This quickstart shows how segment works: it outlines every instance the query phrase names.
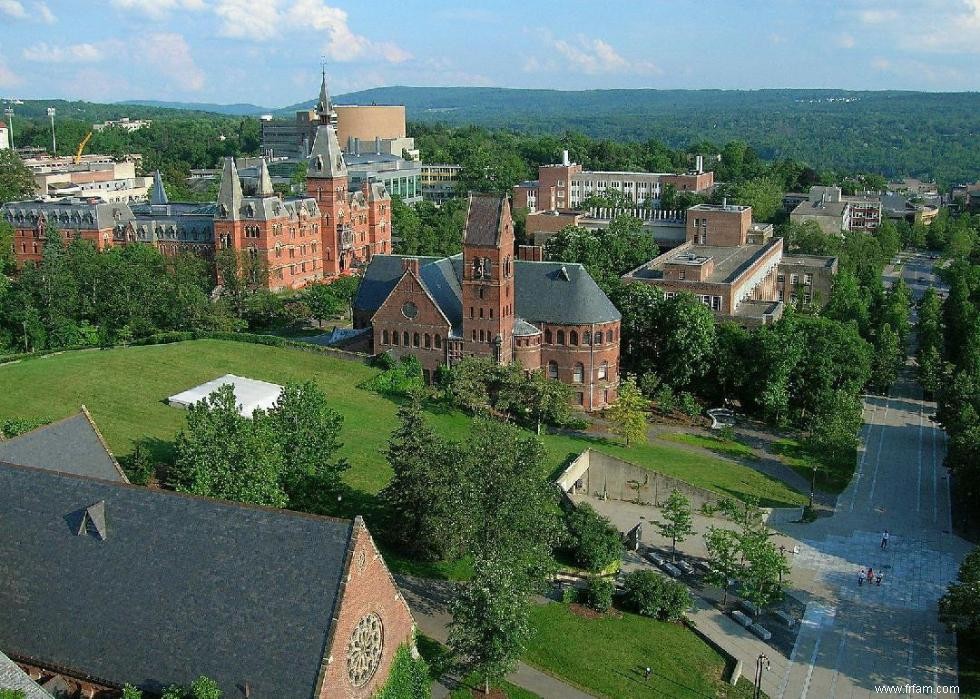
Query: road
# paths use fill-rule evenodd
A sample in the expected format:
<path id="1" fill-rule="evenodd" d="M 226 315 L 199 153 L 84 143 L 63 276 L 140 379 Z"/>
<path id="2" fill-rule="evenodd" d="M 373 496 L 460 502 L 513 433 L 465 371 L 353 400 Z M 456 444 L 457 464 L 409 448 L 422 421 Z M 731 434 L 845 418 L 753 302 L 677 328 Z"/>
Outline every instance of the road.
<path id="1" fill-rule="evenodd" d="M 943 463 L 946 435 L 927 417 L 935 412 L 935 404 L 922 399 L 910 359 L 889 396 L 865 396 L 864 423 L 858 467 L 851 484 L 839 498 L 833 516 L 805 525 L 786 525 L 780 528 L 801 542 L 799 554 L 793 558 L 794 578 L 803 578 L 812 597 L 792 657 L 766 676 L 765 688 L 770 697 L 871 697 L 879 685 L 912 685 L 934 687 L 957 684 L 955 638 L 937 621 L 937 603 L 971 545 L 952 533 L 949 482 Z M 931 283 L 939 286 L 928 258 L 916 255 L 906 262 L 901 272 L 917 299 Z M 884 572 L 882 586 L 857 586 L 858 569 L 869 566 Z M 892 534 L 886 551 L 879 547 L 884 529 Z M 886 281 L 895 281 L 895 269 L 886 269 Z"/>

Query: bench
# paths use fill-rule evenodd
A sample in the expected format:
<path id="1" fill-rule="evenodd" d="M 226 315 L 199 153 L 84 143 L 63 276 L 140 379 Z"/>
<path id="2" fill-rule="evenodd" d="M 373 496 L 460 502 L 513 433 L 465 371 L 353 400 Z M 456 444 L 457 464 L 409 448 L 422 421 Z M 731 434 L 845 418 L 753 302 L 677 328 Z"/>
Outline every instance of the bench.
<path id="1" fill-rule="evenodd" d="M 678 567 L 685 573 L 689 575 L 694 575 L 695 571 L 694 567 L 686 561 L 682 561 L 678 563 Z"/>
<path id="2" fill-rule="evenodd" d="M 770 631 L 760 625 L 756 623 L 747 628 L 760 638 L 765 641 L 769 641 L 771 639 L 772 635 Z"/>
<path id="3" fill-rule="evenodd" d="M 741 607 L 752 616 L 758 616 L 761 611 L 759 607 L 750 601 L 744 599 L 741 603 Z"/>
<path id="4" fill-rule="evenodd" d="M 664 561 L 663 557 L 651 551 L 646 553 L 647 559 L 654 563 L 658 565 L 663 565 Z"/>
<path id="5" fill-rule="evenodd" d="M 669 563 L 664 563 L 662 567 L 667 573 L 673 577 L 680 577 L 680 572 L 677 567 Z"/>
<path id="6" fill-rule="evenodd" d="M 731 613 L 732 618 L 738 623 L 744 627 L 747 628 L 751 627 L 753 624 L 752 620 L 739 610 L 733 610 Z"/>
<path id="7" fill-rule="evenodd" d="M 783 610 L 779 610 L 775 612 L 775 615 L 787 625 L 787 627 L 791 629 L 795 627 L 796 623 L 796 619 L 790 614 Z"/>

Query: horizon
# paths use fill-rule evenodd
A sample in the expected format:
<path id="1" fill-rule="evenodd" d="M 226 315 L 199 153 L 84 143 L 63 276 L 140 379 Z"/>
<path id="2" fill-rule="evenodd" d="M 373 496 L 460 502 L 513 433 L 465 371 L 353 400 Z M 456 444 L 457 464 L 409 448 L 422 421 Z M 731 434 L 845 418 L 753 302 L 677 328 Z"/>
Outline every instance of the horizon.
<path id="1" fill-rule="evenodd" d="M 980 91 L 980 74 L 973 68 L 980 45 L 980 1 L 825 2 L 815 21 L 813 8 L 801 0 L 779 3 L 752 0 L 736 8 L 716 0 L 683 9 L 666 2 L 653 2 L 626 22 L 587 2 L 550 3 L 529 7 L 502 0 L 475 9 L 462 5 L 419 9 L 393 4 L 361 5 L 321 0 L 271 0 L 258 9 L 241 0 L 112 0 L 94 7 L 53 0 L 1 0 L 0 5 L 0 94 L 21 100 L 62 99 L 104 103 L 151 100 L 216 104 L 293 105 L 315 95 L 322 60 L 326 63 L 331 93 L 341 95 L 378 87 L 482 87 L 569 92 L 600 89 L 720 91 L 815 90 L 969 93 Z M 60 40 L 66 28 L 85 40 L 77 42 Z M 41 40 L 53 32 L 57 39 Z"/>

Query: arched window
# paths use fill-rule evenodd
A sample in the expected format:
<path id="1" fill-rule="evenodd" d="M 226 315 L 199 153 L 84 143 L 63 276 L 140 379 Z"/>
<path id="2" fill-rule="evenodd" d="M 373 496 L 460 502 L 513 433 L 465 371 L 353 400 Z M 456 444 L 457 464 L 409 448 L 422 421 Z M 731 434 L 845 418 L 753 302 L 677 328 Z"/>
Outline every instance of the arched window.
<path id="1" fill-rule="evenodd" d="M 479 258 L 474 258 L 472 265 L 472 272 L 473 278 L 478 279 L 482 278 L 482 266 L 481 262 Z"/>
<path id="2" fill-rule="evenodd" d="M 383 330 L 382 339 L 382 343 L 386 345 L 389 344 L 389 331 L 387 330 Z"/>
<path id="3" fill-rule="evenodd" d="M 573 372 L 573 383 L 582 383 L 584 379 L 584 367 L 582 363 L 576 363 Z"/>
<path id="4" fill-rule="evenodd" d="M 590 331 L 587 330 L 583 332 L 582 340 L 582 344 L 587 346 L 592 344 L 592 337 Z"/>
<path id="5" fill-rule="evenodd" d="M 594 336 L 593 341 L 595 345 L 601 345 L 603 341 L 603 337 L 602 332 L 601 330 L 596 332 Z"/>
<path id="6" fill-rule="evenodd" d="M 420 335 L 417 331 L 413 336 L 413 346 L 415 347 L 419 347 L 420 345 Z"/>
<path id="7" fill-rule="evenodd" d="M 613 332 L 612 330 L 608 330 L 606 334 L 606 342 L 608 343 L 612 343 L 613 341 Z"/>
<path id="8" fill-rule="evenodd" d="M 436 349 L 441 349 L 442 346 L 441 335 L 437 334 L 435 334 L 434 339 L 434 345 Z"/>
<path id="9" fill-rule="evenodd" d="M 410 337 L 408 332 L 407 331 L 403 331 L 403 345 L 407 347 L 410 346 Z"/>
<path id="10" fill-rule="evenodd" d="M 577 331 L 573 330 L 569 334 L 569 344 L 573 346 L 578 346 L 578 335 Z"/>
<path id="11" fill-rule="evenodd" d="M 430 334 L 426 333 L 424 335 L 424 348 L 427 349 L 431 349 L 431 338 Z"/>
<path id="12" fill-rule="evenodd" d="M 491 263 L 490 258 L 484 256 L 483 261 L 483 267 L 482 274 L 484 278 L 491 278 Z"/>
<path id="13" fill-rule="evenodd" d="M 565 334 L 563 330 L 557 330 L 557 337 L 556 344 L 561 345 L 565 345 Z"/>
<path id="14" fill-rule="evenodd" d="M 607 379 L 608 373 L 608 361 L 604 361 L 599 365 L 597 377 L 600 381 L 601 380 Z"/>
<path id="15" fill-rule="evenodd" d="M 399 333 L 397 330 L 392 332 L 392 343 L 395 347 L 399 345 Z"/>
<path id="16" fill-rule="evenodd" d="M 552 344 L 552 332 L 550 328 L 545 328 L 544 335 L 544 340 L 546 344 Z"/>
<path id="17" fill-rule="evenodd" d="M 558 379 L 558 365 L 556 361 L 553 360 L 548 362 L 548 378 L 553 379 Z"/>

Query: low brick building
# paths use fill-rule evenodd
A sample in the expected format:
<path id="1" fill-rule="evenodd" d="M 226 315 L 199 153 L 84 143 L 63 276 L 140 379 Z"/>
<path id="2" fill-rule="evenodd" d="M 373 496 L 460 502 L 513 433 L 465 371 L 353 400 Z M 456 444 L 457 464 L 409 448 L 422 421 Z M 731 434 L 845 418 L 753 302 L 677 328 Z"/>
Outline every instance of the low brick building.
<path id="1" fill-rule="evenodd" d="M 86 416 L 77 416 L 0 444 L 0 617 L 0 649 L 33 678 L 72 697 L 118 697 L 125 682 L 157 695 L 169 684 L 188 685 L 201 674 L 216 680 L 225 698 L 367 699 L 385 685 L 396 650 L 403 644 L 414 650 L 414 621 L 363 521 L 333 519 L 128 485 Z"/>
<path id="2" fill-rule="evenodd" d="M 429 380 L 439 367 L 450 365 L 464 356 L 486 356 L 501 364 L 518 362 L 528 371 L 540 369 L 573 387 L 573 403 L 587 410 L 600 409 L 615 400 L 619 374 L 620 314 L 581 265 L 541 261 L 531 248 L 526 260 L 514 258 L 513 224 L 507 198 L 489 195 L 470 195 L 463 237 L 463 254 L 446 258 L 375 255 L 367 269 L 354 304 L 356 328 L 371 328 L 373 352 L 389 352 L 397 357 L 411 354 L 418 357 Z"/>

